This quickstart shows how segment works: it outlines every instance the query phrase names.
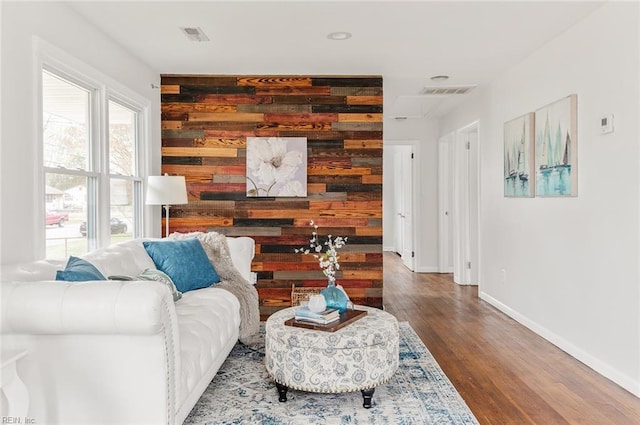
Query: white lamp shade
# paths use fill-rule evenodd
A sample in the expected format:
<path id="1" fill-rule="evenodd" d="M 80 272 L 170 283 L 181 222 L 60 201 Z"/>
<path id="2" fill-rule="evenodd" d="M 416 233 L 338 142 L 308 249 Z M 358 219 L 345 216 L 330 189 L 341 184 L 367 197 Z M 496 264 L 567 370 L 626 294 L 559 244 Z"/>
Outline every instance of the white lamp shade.
<path id="1" fill-rule="evenodd" d="M 146 202 L 147 205 L 171 205 L 188 204 L 185 177 L 183 176 L 174 176 L 164 175 L 162 176 L 149 176 L 147 179 Z"/>

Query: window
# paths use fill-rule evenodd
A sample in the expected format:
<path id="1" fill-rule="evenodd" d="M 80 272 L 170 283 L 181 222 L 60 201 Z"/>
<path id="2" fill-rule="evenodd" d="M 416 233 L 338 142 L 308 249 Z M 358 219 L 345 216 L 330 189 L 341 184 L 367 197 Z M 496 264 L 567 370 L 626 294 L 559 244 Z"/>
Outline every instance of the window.
<path id="1" fill-rule="evenodd" d="M 110 185 L 110 234 L 112 243 L 133 237 L 132 231 L 136 222 L 136 212 L 140 210 L 141 188 L 142 182 L 139 176 L 137 163 L 138 113 L 134 110 L 114 100 L 109 100 L 109 163 Z"/>
<path id="2" fill-rule="evenodd" d="M 88 78 L 77 77 L 71 73 L 48 68 L 45 64 L 42 70 L 42 125 L 45 213 L 45 250 L 47 259 L 59 259 L 81 254 L 97 247 L 140 236 L 142 232 L 142 179 L 140 171 L 143 108 L 106 86 Z"/>

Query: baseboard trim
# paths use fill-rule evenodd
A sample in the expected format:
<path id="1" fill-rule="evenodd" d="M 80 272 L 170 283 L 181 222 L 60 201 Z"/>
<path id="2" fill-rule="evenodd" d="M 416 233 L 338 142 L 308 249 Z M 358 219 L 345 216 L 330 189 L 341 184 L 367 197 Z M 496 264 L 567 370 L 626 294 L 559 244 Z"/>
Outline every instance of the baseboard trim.
<path id="1" fill-rule="evenodd" d="M 440 273 L 440 271 L 438 267 L 428 266 L 426 267 L 417 267 L 415 271 L 419 273 Z"/>
<path id="2" fill-rule="evenodd" d="M 540 336 L 603 376 L 609 379 L 637 397 L 640 397 L 640 383 L 632 378 L 622 373 L 613 367 L 594 357 L 558 335 L 526 317 L 494 298 L 484 292 L 479 292 L 480 298 Z"/>

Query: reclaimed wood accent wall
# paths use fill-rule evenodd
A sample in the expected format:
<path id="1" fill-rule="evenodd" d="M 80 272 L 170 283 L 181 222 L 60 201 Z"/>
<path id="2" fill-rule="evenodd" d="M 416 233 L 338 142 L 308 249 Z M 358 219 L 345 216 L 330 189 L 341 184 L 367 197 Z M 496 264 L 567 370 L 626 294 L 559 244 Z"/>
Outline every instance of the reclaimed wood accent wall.
<path id="1" fill-rule="evenodd" d="M 313 228 L 308 225 L 312 219 L 319 227 L 318 234 L 348 236 L 348 243 L 340 252 L 340 269 L 337 280 L 355 303 L 378 307 L 383 304 L 382 214 L 383 82 L 380 76 L 317 77 L 313 76 L 221 76 L 163 75 L 161 80 L 162 120 L 162 173 L 186 176 L 189 204 L 171 207 L 170 232 L 217 231 L 230 236 L 250 236 L 256 240 L 256 255 L 251 269 L 258 274 L 261 315 L 265 317 L 290 305 L 291 286 L 326 286 L 326 280 L 312 255 L 296 254 L 293 249 L 307 246 Z M 306 137 L 308 154 L 308 196 L 304 198 L 246 198 L 246 138 L 253 137 Z"/>

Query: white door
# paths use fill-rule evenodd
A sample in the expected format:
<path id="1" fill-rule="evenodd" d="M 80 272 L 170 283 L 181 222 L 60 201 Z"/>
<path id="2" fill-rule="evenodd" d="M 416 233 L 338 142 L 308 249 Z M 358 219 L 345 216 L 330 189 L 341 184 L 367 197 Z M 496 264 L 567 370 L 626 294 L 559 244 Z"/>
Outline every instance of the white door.
<path id="1" fill-rule="evenodd" d="M 413 162 L 414 154 L 411 146 L 403 146 L 400 152 L 401 158 L 401 184 L 400 189 L 402 201 L 401 206 L 401 229 L 403 245 L 401 255 L 403 262 L 407 268 L 413 271 L 415 268 L 415 261 L 413 234 Z"/>
<path id="2" fill-rule="evenodd" d="M 453 218 L 452 216 L 454 246 L 453 251 L 454 281 L 459 284 L 470 285 L 477 285 L 479 273 L 479 180 L 478 129 L 477 122 L 458 131 L 454 144 L 453 161 Z"/>
<path id="3" fill-rule="evenodd" d="M 468 150 L 467 148 L 468 160 L 468 202 L 467 215 L 468 225 L 467 229 L 468 261 L 468 268 L 467 266 L 468 275 L 467 284 L 477 285 L 479 276 L 479 178 L 479 164 L 478 137 L 477 126 L 471 131 L 467 133 Z"/>
<path id="4" fill-rule="evenodd" d="M 394 243 L 394 249 L 397 254 L 402 255 L 404 248 L 404 234 L 403 229 L 404 225 L 403 200 L 403 190 L 401 190 L 403 184 L 402 165 L 402 154 L 401 147 L 394 147 L 390 149 L 393 149 L 393 171 L 394 175 L 393 179 L 394 183 L 393 191 L 394 219 L 394 229 L 393 233 Z"/>
<path id="5" fill-rule="evenodd" d="M 453 262 L 454 257 L 453 220 L 453 207 L 452 203 L 453 197 L 453 155 L 454 149 L 455 135 L 453 133 L 442 138 L 439 142 L 438 150 L 439 164 L 438 172 L 439 184 L 439 259 L 439 273 L 453 273 L 454 269 Z"/>

